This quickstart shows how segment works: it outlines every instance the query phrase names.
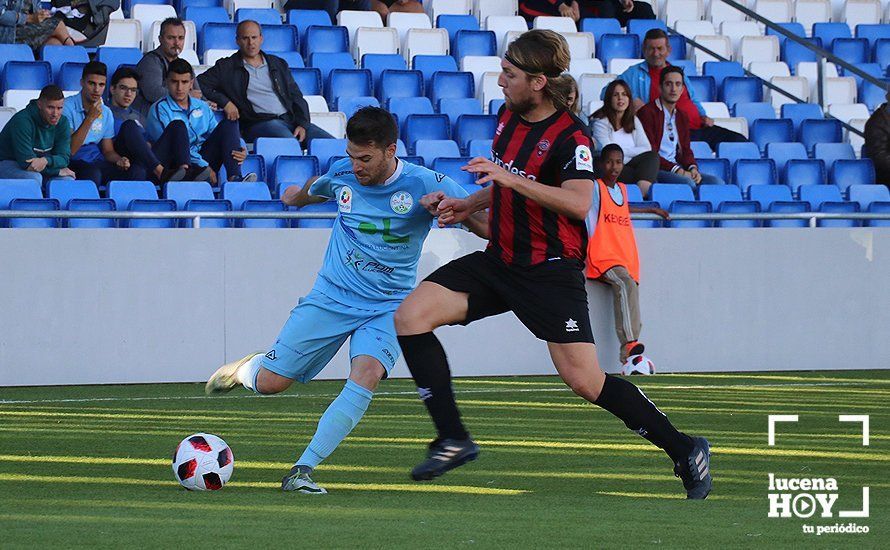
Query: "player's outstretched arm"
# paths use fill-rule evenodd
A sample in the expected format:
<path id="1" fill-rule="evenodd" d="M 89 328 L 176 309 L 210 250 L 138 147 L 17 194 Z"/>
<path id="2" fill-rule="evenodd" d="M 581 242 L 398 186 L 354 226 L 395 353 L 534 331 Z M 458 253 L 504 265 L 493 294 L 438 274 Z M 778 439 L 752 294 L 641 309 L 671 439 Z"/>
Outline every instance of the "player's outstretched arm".
<path id="1" fill-rule="evenodd" d="M 288 187 L 281 198 L 282 202 L 286 205 L 300 208 L 309 204 L 324 202 L 329 198 L 321 196 L 314 196 L 309 194 L 310 186 L 319 177 L 311 177 L 301 189 L 295 185 Z"/>
<path id="2" fill-rule="evenodd" d="M 440 228 L 462 221 L 465 227 L 470 231 L 483 238 L 488 239 L 489 235 L 488 215 L 484 212 L 469 213 L 464 220 L 462 214 L 469 212 L 471 208 L 485 203 L 486 199 L 481 195 L 475 200 L 471 196 L 464 199 L 456 199 L 448 197 L 443 191 L 435 191 L 421 197 L 420 203 L 429 213 L 437 218 L 437 223 Z M 458 221 L 454 209 L 456 205 L 462 219 Z M 446 218 L 452 221 L 446 222 L 442 220 Z M 485 196 L 491 196 L 486 191 Z M 444 201 L 445 205 L 441 206 Z"/>
<path id="3" fill-rule="evenodd" d="M 490 239 L 489 220 L 487 212 L 476 212 L 464 221 L 463 224 L 469 231 L 484 239 Z"/>

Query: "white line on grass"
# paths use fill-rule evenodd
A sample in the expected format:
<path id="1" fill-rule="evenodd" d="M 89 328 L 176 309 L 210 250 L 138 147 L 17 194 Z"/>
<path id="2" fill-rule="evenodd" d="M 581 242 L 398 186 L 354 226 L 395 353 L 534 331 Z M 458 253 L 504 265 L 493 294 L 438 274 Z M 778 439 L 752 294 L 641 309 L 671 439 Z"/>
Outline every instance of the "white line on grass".
<path id="1" fill-rule="evenodd" d="M 129 402 L 144 401 L 166 401 L 218 399 L 249 399 L 260 398 L 264 399 L 279 398 L 335 398 L 340 394 L 310 394 L 288 393 L 273 395 L 243 395 L 209 396 L 204 395 L 188 396 L 154 396 L 132 397 L 107 397 L 85 398 L 18 400 L 0 400 L 0 405 L 29 404 L 74 403 L 106 402 L 119 401 Z M 568 387 L 554 388 L 501 388 L 456 390 L 456 394 L 491 393 L 511 394 L 516 393 L 571 392 Z M 858 382 L 841 383 L 837 382 L 823 383 L 756 384 L 745 384 L 744 387 L 787 387 L 842 386 L 859 385 Z M 718 385 L 660 385 L 647 388 L 647 390 L 683 390 L 706 389 L 712 390 L 724 388 L 731 389 L 736 386 Z M 395 396 L 416 395 L 416 391 L 382 391 L 374 393 L 376 397 L 387 396 Z"/>

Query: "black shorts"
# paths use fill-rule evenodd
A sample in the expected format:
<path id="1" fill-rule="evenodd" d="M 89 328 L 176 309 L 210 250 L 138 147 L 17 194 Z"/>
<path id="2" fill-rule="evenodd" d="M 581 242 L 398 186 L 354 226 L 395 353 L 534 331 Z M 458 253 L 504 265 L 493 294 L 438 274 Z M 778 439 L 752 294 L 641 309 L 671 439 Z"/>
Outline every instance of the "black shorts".
<path id="1" fill-rule="evenodd" d="M 510 267 L 494 255 L 479 251 L 452 261 L 430 274 L 425 280 L 438 284 L 450 290 L 469 294 L 467 318 L 460 324 L 465 325 L 480 319 L 510 311 L 539 339 L 555 343 L 594 342 L 590 323 L 583 265 L 580 261 L 564 259 L 549 261 L 530 267 Z"/>

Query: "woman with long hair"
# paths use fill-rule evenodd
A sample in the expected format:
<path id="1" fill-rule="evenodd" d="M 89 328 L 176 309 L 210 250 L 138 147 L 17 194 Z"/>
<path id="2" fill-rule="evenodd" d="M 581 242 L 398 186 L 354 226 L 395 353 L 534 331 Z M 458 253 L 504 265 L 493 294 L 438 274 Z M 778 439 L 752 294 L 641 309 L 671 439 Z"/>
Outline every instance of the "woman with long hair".
<path id="1" fill-rule="evenodd" d="M 659 154 L 654 151 L 640 121 L 636 118 L 631 89 L 625 81 L 619 79 L 612 82 L 606 87 L 603 106 L 591 115 L 591 128 L 596 147 L 599 151 L 606 145 L 614 143 L 620 146 L 624 152 L 624 167 L 618 179 L 624 183 L 637 183 L 645 197 L 651 185 L 656 180 L 659 168 Z"/>

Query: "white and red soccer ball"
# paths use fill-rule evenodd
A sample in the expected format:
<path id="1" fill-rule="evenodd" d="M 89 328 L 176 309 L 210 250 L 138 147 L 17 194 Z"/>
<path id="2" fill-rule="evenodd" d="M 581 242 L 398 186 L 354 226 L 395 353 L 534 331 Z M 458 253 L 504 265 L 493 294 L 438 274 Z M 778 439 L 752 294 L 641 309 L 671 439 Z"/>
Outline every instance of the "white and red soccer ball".
<path id="1" fill-rule="evenodd" d="M 212 434 L 198 433 L 187 437 L 179 443 L 173 455 L 172 468 L 177 481 L 185 488 L 191 490 L 219 490 L 228 482 L 232 475 L 234 464 L 233 454 L 229 446 L 220 438 Z"/>
<path id="2" fill-rule="evenodd" d="M 655 367 L 653 362 L 649 358 L 642 354 L 638 354 L 629 357 L 622 367 L 622 374 L 627 376 L 632 375 L 650 375 L 655 374 Z"/>

